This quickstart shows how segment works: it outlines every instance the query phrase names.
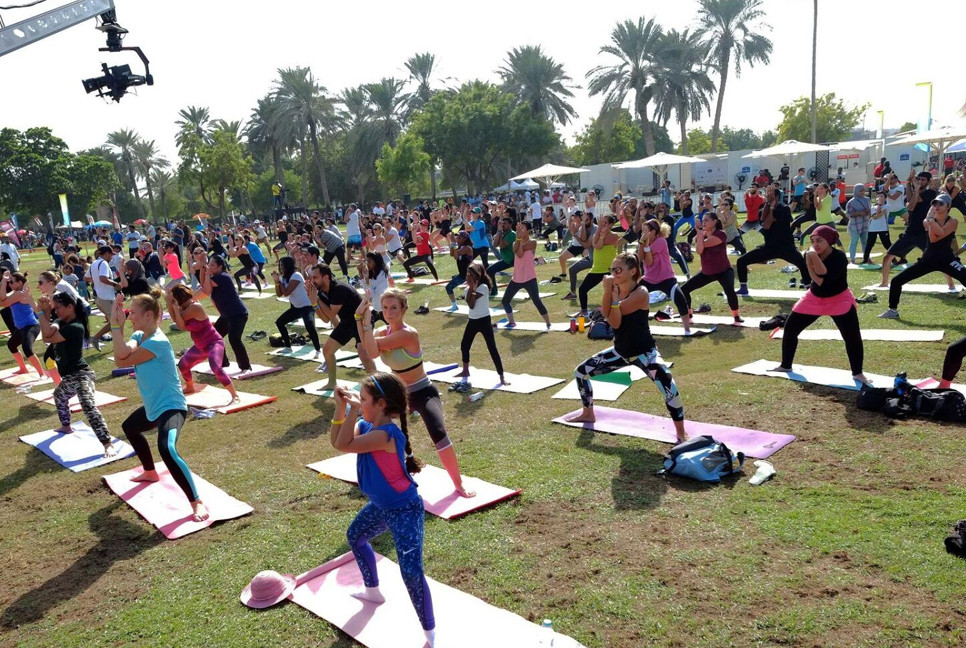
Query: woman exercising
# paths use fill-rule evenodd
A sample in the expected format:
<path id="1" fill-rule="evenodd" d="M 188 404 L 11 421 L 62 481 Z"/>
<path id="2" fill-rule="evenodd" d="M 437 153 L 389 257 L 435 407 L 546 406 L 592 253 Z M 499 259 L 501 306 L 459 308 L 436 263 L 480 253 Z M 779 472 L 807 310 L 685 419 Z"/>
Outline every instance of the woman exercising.
<path id="1" fill-rule="evenodd" d="M 282 273 L 272 272 L 275 287 L 276 295 L 289 298 L 289 308 L 274 321 L 281 335 L 284 347 L 290 350 L 291 344 L 287 324 L 301 318 L 307 333 L 315 349 L 315 359 L 321 356 L 321 346 L 315 325 L 314 310 L 308 294 L 303 275 L 296 271 L 296 263 L 294 258 L 290 256 L 284 256 L 279 259 L 279 269 Z"/>
<path id="2" fill-rule="evenodd" d="M 590 270 L 581 283 L 578 292 L 580 308 L 580 315 L 586 317 L 588 313 L 588 297 L 589 291 L 601 283 L 617 253 L 618 234 L 614 233 L 612 229 L 617 220 L 615 216 L 609 214 L 600 217 L 597 231 L 593 239 L 592 246 L 594 250 L 593 260 Z"/>
<path id="3" fill-rule="evenodd" d="M 691 293 L 715 281 L 721 284 L 736 324 L 744 321 L 739 314 L 739 305 L 734 286 L 735 276 L 734 271 L 727 256 L 726 235 L 723 230 L 721 222 L 717 214 L 708 212 L 702 222 L 702 230 L 696 238 L 696 250 L 701 259 L 701 271 L 693 276 L 681 288 L 688 302 L 689 314 L 691 313 Z"/>
<path id="4" fill-rule="evenodd" d="M 27 273 L 5 271 L 0 282 L 0 307 L 10 309 L 10 338 L 7 343 L 7 347 L 19 367 L 17 374 L 29 374 L 25 360 L 38 372 L 38 379 L 43 379 L 45 375 L 40 359 L 34 354 L 33 345 L 40 332 L 39 322 L 35 313 L 33 299 L 26 284 Z"/>
<path id="5" fill-rule="evenodd" d="M 134 367 L 138 387 L 145 404 L 133 412 L 122 424 L 122 428 L 142 464 L 143 472 L 133 477 L 131 481 L 148 482 L 159 481 L 152 454 L 144 433 L 153 428 L 158 429 L 158 449 L 170 475 L 182 490 L 191 504 L 195 521 L 204 521 L 210 516 L 198 494 L 189 467 L 177 451 L 176 444 L 187 415 L 187 406 L 176 368 L 174 355 L 170 342 L 159 328 L 161 318 L 160 289 L 155 287 L 150 294 L 137 295 L 132 299 L 129 314 L 125 314 L 122 294 L 116 296 L 111 315 L 112 338 L 116 367 Z M 124 330 L 128 317 L 134 330 L 130 342 L 126 342 Z"/>
<path id="6" fill-rule="evenodd" d="M 150 286 L 145 275 L 145 269 L 141 262 L 137 259 L 130 259 L 124 262 L 123 271 L 120 275 L 119 279 L 122 293 L 127 297 L 132 297 L 139 294 L 145 294 L 150 292 Z"/>
<path id="7" fill-rule="evenodd" d="M 966 336 L 949 345 L 946 352 L 942 369 L 941 379 L 939 383 L 939 388 L 950 388 L 952 383 L 962 366 L 964 358 L 966 358 Z"/>
<path id="8" fill-rule="evenodd" d="M 466 273 L 467 269 L 474 258 L 474 249 L 471 243 L 469 233 L 463 229 L 456 236 L 456 245 L 451 248 L 450 254 L 455 258 L 457 266 L 457 272 L 445 286 L 445 290 L 451 302 L 450 312 L 456 312 L 458 307 L 455 295 L 455 288 L 466 281 Z"/>
<path id="9" fill-rule="evenodd" d="M 416 248 L 416 256 L 407 259 L 403 264 L 408 276 L 407 283 L 411 283 L 416 280 L 412 268 L 415 264 L 424 263 L 430 270 L 435 280 L 439 280 L 438 274 L 433 262 L 433 254 L 430 242 L 429 225 L 429 221 L 423 218 L 419 223 L 416 230 L 413 234 L 413 238 Z"/>
<path id="10" fill-rule="evenodd" d="M 509 384 L 505 379 L 502 361 L 496 343 L 488 303 L 490 293 L 493 289 L 493 280 L 479 262 L 474 262 L 467 268 L 466 275 L 467 291 L 466 298 L 469 309 L 467 324 L 460 345 L 463 367 L 460 384 L 454 385 L 453 391 L 464 392 L 469 390 L 469 373 L 470 351 L 477 335 L 482 334 L 501 383 L 505 385 Z"/>
<path id="11" fill-rule="evenodd" d="M 233 244 L 229 249 L 229 253 L 230 257 L 238 259 L 242 266 L 233 276 L 235 280 L 238 293 L 242 291 L 241 277 L 246 277 L 255 285 L 259 295 L 263 293 L 258 277 L 257 266 L 244 242 L 243 238 L 239 236 L 232 237 Z"/>
<path id="12" fill-rule="evenodd" d="M 532 225 L 530 221 L 522 220 L 517 225 L 516 238 L 513 244 L 514 260 L 513 274 L 511 280 L 503 293 L 502 304 L 507 316 L 506 328 L 513 328 L 515 324 L 512 305 L 512 298 L 521 289 L 525 290 L 545 322 L 548 332 L 551 327 L 548 311 L 540 298 L 534 260 L 534 253 L 537 243 L 530 238 Z"/>
<path id="13" fill-rule="evenodd" d="M 207 271 L 204 273 L 199 295 L 208 295 L 220 315 L 214 323 L 214 328 L 224 339 L 227 335 L 228 342 L 235 356 L 239 370 L 243 373 L 253 370 L 243 337 L 249 316 L 247 308 L 236 290 L 231 277 L 227 271 L 225 259 L 218 255 L 212 255 L 208 261 Z M 229 361 L 227 351 L 222 365 L 226 367 Z"/>
<path id="14" fill-rule="evenodd" d="M 672 228 L 666 223 L 660 223 L 655 219 L 645 220 L 640 244 L 637 249 L 637 256 L 644 270 L 644 275 L 641 284 L 649 291 L 659 290 L 669 297 L 675 305 L 681 317 L 683 326 L 686 333 L 690 332 L 691 319 L 687 299 L 679 286 L 673 270 L 667 240 Z"/>
<path id="15" fill-rule="evenodd" d="M 365 298 L 355 312 L 356 322 L 363 347 L 368 357 L 380 357 L 404 383 L 407 390 L 410 411 L 418 412 L 434 443 L 441 462 L 452 480 L 456 492 L 465 497 L 471 497 L 476 494 L 464 487 L 455 450 L 446 431 L 440 394 L 429 378 L 423 366 L 423 353 L 418 331 L 405 323 L 404 318 L 408 308 L 408 296 L 399 289 L 389 289 L 382 295 L 382 313 L 388 325 L 374 332 L 372 327 L 370 302 Z"/>
<path id="16" fill-rule="evenodd" d="M 649 293 L 640 283 L 640 262 L 634 254 L 623 253 L 615 258 L 610 268 L 611 273 L 603 278 L 604 299 L 600 309 L 614 331 L 614 346 L 596 354 L 579 365 L 574 372 L 583 407 L 581 412 L 566 420 L 574 422 L 595 422 L 595 418 L 591 377 L 610 373 L 621 367 L 633 365 L 644 371 L 661 391 L 668 411 L 674 423 L 678 442 L 686 439 L 683 404 L 673 377 L 661 359 L 648 325 Z"/>
<path id="17" fill-rule="evenodd" d="M 360 264 L 360 272 L 366 287 L 367 295 L 373 303 L 374 310 L 377 303 L 381 306 L 381 295 L 390 287 L 391 277 L 382 255 L 375 251 L 366 253 L 364 265 Z M 384 321 L 381 311 L 373 310 L 373 322 Z"/>

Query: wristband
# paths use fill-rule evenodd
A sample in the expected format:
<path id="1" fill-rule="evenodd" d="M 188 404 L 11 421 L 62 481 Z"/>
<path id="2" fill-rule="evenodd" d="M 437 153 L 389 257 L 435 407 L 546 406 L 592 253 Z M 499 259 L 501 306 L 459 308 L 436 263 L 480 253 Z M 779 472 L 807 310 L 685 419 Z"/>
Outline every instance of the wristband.
<path id="1" fill-rule="evenodd" d="M 331 422 L 332 425 L 340 425 L 344 423 L 345 422 L 345 418 L 344 418 L 340 420 L 332 419 Z"/>
<path id="2" fill-rule="evenodd" d="M 650 253 L 651 251 L 651 250 L 650 246 L 645 246 L 644 245 L 643 250 L 646 253 Z"/>
<path id="3" fill-rule="evenodd" d="M 354 315 L 355 320 L 360 322 L 363 320 L 363 316 L 357 313 Z"/>
<path id="4" fill-rule="evenodd" d="M 611 307 L 618 307 L 620 306 L 620 302 L 618 301 L 613 301 L 615 302 L 611 302 Z"/>

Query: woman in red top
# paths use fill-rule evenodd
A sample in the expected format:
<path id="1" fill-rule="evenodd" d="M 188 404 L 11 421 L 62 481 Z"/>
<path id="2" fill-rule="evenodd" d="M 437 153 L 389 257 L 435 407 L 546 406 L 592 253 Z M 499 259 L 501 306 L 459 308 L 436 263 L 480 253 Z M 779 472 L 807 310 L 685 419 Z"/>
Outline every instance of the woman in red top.
<path id="1" fill-rule="evenodd" d="M 727 236 L 723 230 L 722 224 L 717 214 L 709 211 L 702 220 L 702 230 L 696 238 L 696 249 L 701 259 L 701 271 L 686 282 L 681 289 L 688 303 L 689 317 L 692 311 L 691 304 L 691 293 L 715 281 L 721 285 L 725 294 L 735 322 L 740 324 L 743 320 L 739 315 L 739 303 L 734 287 L 735 275 L 727 255 Z"/>
<path id="2" fill-rule="evenodd" d="M 415 276 L 412 270 L 412 266 L 421 263 L 425 264 L 430 270 L 435 280 L 439 279 L 437 271 L 433 263 L 433 256 L 429 231 L 429 221 L 425 219 L 421 220 L 417 229 L 413 234 L 413 241 L 415 242 L 417 255 L 406 260 L 403 264 L 408 276 L 407 282 L 414 282 Z"/>

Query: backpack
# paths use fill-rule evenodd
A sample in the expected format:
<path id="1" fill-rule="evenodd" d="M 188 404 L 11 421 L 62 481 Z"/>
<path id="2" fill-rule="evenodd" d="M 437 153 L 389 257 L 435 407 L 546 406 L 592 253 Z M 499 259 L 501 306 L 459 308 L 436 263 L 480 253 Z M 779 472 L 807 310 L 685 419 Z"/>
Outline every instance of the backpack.
<path id="1" fill-rule="evenodd" d="M 769 319 L 759 323 L 759 329 L 763 331 L 771 331 L 777 328 L 784 328 L 787 318 L 786 314 L 779 314 Z"/>
<path id="2" fill-rule="evenodd" d="M 679 242 L 675 245 L 677 245 L 678 250 L 684 259 L 688 262 L 692 262 L 694 258 L 693 256 L 692 249 L 690 243 L 686 242 Z"/>
<path id="3" fill-rule="evenodd" d="M 614 336 L 613 330 L 610 324 L 605 320 L 600 320 L 596 321 L 592 321 L 587 330 L 588 338 L 594 340 L 612 340 Z"/>
<path id="4" fill-rule="evenodd" d="M 940 421 L 955 422 L 966 422 L 966 396 L 954 389 L 921 389 L 914 387 L 909 390 L 908 399 L 913 412 L 921 416 Z"/>
<path id="5" fill-rule="evenodd" d="M 952 533 L 945 538 L 944 543 L 947 552 L 951 554 L 966 558 L 966 520 L 960 520 L 955 525 Z"/>
<path id="6" fill-rule="evenodd" d="M 708 436 L 697 436 L 675 445 L 665 457 L 663 467 L 657 474 L 662 475 L 670 474 L 689 478 L 704 482 L 718 483 L 724 477 L 741 472 L 745 458 L 744 452 L 734 453 L 725 445 Z"/>

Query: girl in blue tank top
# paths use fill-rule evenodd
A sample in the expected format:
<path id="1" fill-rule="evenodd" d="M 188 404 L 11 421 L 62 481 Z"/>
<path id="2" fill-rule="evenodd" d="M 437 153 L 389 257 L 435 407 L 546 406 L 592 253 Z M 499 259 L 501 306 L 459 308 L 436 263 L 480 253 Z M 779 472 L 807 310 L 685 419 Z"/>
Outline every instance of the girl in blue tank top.
<path id="1" fill-rule="evenodd" d="M 38 379 L 43 379 L 46 375 L 40 360 L 33 351 L 33 343 L 40 334 L 39 322 L 34 310 L 36 305 L 27 285 L 27 273 L 5 271 L 0 279 L 0 305 L 6 312 L 4 320 L 10 330 L 10 337 L 7 343 L 7 347 L 18 366 L 18 374 L 29 373 L 25 360 L 37 371 Z"/>
<path id="2" fill-rule="evenodd" d="M 330 432 L 330 441 L 337 450 L 357 454 L 357 472 L 360 488 L 370 501 L 359 513 L 347 531 L 347 538 L 363 578 L 365 590 L 352 596 L 377 605 L 386 601 L 380 591 L 375 556 L 370 540 L 389 530 L 396 548 L 401 575 L 430 646 L 435 643 L 435 622 L 431 597 L 423 568 L 424 505 L 411 474 L 419 471 L 423 464 L 413 456 L 408 436 L 406 387 L 396 375 L 378 372 L 363 380 L 358 394 L 340 387 L 335 390 L 335 413 Z M 398 418 L 401 427 L 396 425 L 393 418 Z"/>

